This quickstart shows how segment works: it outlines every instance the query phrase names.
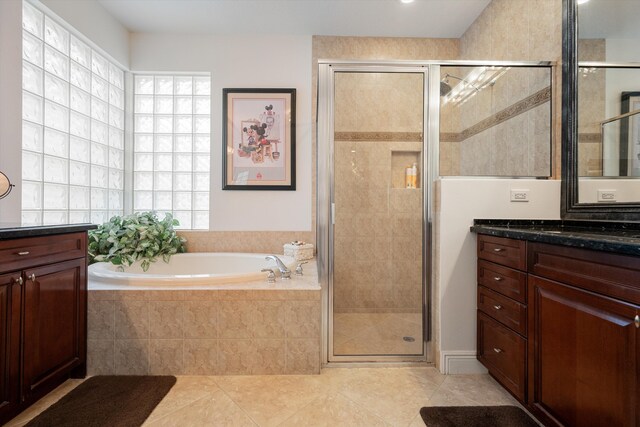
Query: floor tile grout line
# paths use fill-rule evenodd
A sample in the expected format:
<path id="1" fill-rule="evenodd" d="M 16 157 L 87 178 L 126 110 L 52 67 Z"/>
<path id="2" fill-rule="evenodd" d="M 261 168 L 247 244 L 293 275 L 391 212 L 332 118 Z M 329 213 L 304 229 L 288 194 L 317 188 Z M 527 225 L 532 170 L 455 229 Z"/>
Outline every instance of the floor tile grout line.
<path id="1" fill-rule="evenodd" d="M 371 411 L 370 409 L 366 408 L 362 405 L 354 400 L 350 398 L 346 395 L 339 391 L 339 392 L 336 393 L 342 396 L 342 397 L 346 399 L 357 407 L 381 420 L 386 424 L 390 426 L 393 426 L 394 424 L 381 416 Z"/>
<path id="2" fill-rule="evenodd" d="M 331 394 L 326 393 L 328 394 L 323 394 L 313 399 L 307 404 L 302 407 L 297 411 L 296 411 L 292 414 L 280 422 L 276 427 L 283 425 L 286 421 L 290 419 L 305 409 L 318 400 L 325 398 Z"/>
<path id="3" fill-rule="evenodd" d="M 220 390 L 246 415 L 256 426 L 260 427 L 260 425 L 245 409 L 245 408 L 233 399 L 223 387 L 214 379 Z"/>
<path id="4" fill-rule="evenodd" d="M 144 421 L 143 425 L 144 425 L 148 422 L 151 424 L 155 423 L 179 411 L 208 397 L 210 396 L 205 395 L 177 408 L 176 409 L 159 416 L 155 417 L 150 416 Z M 160 404 L 163 401 L 161 400 Z"/>

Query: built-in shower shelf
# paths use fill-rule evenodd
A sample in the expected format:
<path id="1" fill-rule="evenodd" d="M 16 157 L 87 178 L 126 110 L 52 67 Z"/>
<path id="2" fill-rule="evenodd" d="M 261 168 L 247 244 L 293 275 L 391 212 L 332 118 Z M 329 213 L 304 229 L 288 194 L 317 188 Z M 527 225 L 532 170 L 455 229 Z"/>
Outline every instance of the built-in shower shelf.
<path id="1" fill-rule="evenodd" d="M 406 149 L 402 150 L 391 150 L 391 188 L 396 189 L 416 190 L 411 188 L 406 188 L 405 181 L 405 169 L 412 166 L 415 162 L 418 166 L 417 183 L 416 189 L 420 189 L 422 185 L 421 154 L 422 154 L 420 150 L 415 150 Z"/>

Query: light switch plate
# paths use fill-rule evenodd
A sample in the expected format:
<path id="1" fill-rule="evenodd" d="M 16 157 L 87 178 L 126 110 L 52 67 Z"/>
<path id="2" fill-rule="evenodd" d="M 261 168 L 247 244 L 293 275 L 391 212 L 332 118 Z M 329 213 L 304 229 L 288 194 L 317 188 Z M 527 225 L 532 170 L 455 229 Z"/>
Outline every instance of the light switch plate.
<path id="1" fill-rule="evenodd" d="M 510 201 L 513 202 L 529 202 L 529 189 L 511 189 L 510 192 Z"/>

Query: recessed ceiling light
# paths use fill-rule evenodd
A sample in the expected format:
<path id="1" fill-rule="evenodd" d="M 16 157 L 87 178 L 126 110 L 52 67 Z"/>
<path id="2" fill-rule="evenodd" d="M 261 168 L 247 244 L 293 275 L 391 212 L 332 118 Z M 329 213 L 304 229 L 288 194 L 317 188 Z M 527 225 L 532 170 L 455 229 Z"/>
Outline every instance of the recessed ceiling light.
<path id="1" fill-rule="evenodd" d="M 414 2 L 414 0 L 399 0 L 402 2 L 400 3 L 407 4 Z"/>
<path id="2" fill-rule="evenodd" d="M 577 4 L 580 5 L 588 2 L 590 0 L 577 0 Z"/>

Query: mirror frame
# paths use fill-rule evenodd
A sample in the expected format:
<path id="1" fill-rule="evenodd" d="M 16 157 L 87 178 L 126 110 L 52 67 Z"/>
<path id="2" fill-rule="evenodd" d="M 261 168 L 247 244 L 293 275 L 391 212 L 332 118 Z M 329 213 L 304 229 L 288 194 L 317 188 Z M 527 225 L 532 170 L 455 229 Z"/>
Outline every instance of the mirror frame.
<path id="1" fill-rule="evenodd" d="M 577 124 L 578 68 L 578 27 L 577 0 L 563 0 L 562 45 L 562 148 L 561 165 L 562 169 L 561 178 L 561 219 L 580 220 L 633 221 L 640 221 L 640 202 L 624 203 L 579 203 L 578 192 L 578 129 Z"/>

